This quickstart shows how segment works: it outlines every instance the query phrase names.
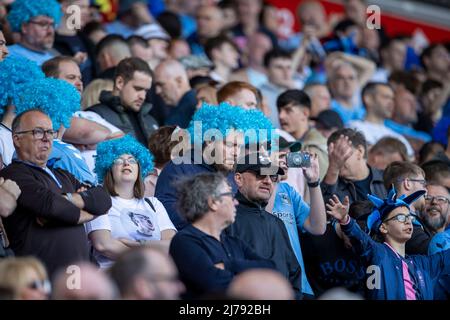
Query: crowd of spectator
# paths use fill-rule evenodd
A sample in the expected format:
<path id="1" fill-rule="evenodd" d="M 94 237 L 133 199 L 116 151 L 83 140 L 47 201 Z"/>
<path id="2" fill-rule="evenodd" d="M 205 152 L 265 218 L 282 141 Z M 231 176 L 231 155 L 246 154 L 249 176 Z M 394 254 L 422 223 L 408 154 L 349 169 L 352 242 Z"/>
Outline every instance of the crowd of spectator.
<path id="1" fill-rule="evenodd" d="M 0 4 L 0 299 L 213 299 L 305 299 L 442 300 L 450 298 L 450 43 L 419 44 L 412 35 L 387 36 L 383 24 L 377 30 L 366 27 L 366 0 L 343 0 L 344 14 L 328 16 L 319 0 L 298 0 L 299 32 L 287 37 L 279 32 L 275 6 L 260 0 L 111 0 L 108 14 L 93 0 L 4 0 Z"/>

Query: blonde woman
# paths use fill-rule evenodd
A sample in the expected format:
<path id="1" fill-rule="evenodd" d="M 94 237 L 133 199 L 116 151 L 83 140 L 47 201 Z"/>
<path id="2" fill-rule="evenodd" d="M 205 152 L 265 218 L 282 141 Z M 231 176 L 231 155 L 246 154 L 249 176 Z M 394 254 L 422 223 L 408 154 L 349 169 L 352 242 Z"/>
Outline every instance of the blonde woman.
<path id="1" fill-rule="evenodd" d="M 12 257 L 10 258 L 0 260 L 0 288 L 1 288 L 10 292 L 13 300 L 44 300 L 48 299 L 51 289 L 46 270 L 43 264 L 37 259 L 33 257 Z"/>

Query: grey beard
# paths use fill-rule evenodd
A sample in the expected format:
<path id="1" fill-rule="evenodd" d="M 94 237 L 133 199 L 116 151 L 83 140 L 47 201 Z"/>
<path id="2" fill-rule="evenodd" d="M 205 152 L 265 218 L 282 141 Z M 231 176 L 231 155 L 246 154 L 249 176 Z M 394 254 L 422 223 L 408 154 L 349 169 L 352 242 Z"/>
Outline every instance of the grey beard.
<path id="1" fill-rule="evenodd" d="M 440 229 L 445 226 L 446 220 L 444 216 L 440 215 L 439 218 L 429 218 L 425 213 L 424 221 L 425 225 L 430 229 L 435 232 L 439 229 Z"/>

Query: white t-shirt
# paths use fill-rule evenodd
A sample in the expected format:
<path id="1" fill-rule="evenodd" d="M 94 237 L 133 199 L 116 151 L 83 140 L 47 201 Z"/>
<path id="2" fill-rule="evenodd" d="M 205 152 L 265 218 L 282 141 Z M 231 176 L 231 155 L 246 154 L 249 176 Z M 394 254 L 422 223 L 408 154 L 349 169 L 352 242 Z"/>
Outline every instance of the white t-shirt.
<path id="1" fill-rule="evenodd" d="M 10 164 L 12 160 L 15 150 L 13 143 L 11 130 L 10 130 L 6 128 L 2 125 L 0 125 L 0 155 L 1 155 L 4 166 L 6 166 Z"/>
<path id="2" fill-rule="evenodd" d="M 392 137 L 397 139 L 401 141 L 405 145 L 407 150 L 408 156 L 413 157 L 414 155 L 414 151 L 410 144 L 404 136 L 395 132 L 391 129 L 381 124 L 371 123 L 372 122 L 362 121 L 357 120 L 355 121 L 350 121 L 347 126 L 350 128 L 356 129 L 362 132 L 365 136 L 367 142 L 369 146 L 376 144 L 381 138 L 388 137 Z"/>
<path id="3" fill-rule="evenodd" d="M 148 198 L 154 206 L 156 212 L 152 210 L 149 204 L 143 199 L 124 199 L 117 196 L 112 198 L 112 206 L 106 215 L 99 216 L 86 224 L 87 234 L 97 230 L 110 230 L 112 238 L 124 238 L 135 241 L 146 240 L 161 240 L 161 231 L 172 229 L 176 231 L 175 227 L 171 221 L 164 206 L 157 198 L 153 197 Z M 112 265 L 113 261 L 99 253 L 94 248 L 94 256 L 102 269 Z"/>

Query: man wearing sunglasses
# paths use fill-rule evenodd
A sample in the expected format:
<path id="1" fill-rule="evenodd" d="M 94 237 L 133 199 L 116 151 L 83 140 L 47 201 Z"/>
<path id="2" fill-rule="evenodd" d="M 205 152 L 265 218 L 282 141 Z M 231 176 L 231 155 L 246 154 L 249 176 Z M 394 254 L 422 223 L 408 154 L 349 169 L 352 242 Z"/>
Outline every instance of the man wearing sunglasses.
<path id="1" fill-rule="evenodd" d="M 269 158 L 261 153 L 251 153 L 242 158 L 238 159 L 235 172 L 235 181 L 238 187 L 238 191 L 236 195 L 236 199 L 240 203 L 237 207 L 235 222 L 225 232 L 232 236 L 239 238 L 247 244 L 259 255 L 264 258 L 272 260 L 276 265 L 277 270 L 281 272 L 290 282 L 296 294 L 296 298 L 301 298 L 302 294 L 301 286 L 302 282 L 302 272 L 301 268 L 290 243 L 289 236 L 282 220 L 266 211 L 266 206 L 271 196 L 275 189 L 275 184 L 278 180 L 278 176 L 284 174 L 284 170 L 272 164 Z"/>
<path id="2" fill-rule="evenodd" d="M 95 216 L 105 214 L 111 206 L 111 200 L 108 194 L 101 186 L 88 189 L 66 170 L 49 168 L 47 162 L 52 149 L 53 139 L 57 136 L 57 132 L 53 128 L 51 119 L 42 111 L 38 109 L 32 109 L 19 114 L 12 123 L 12 135 L 17 157 L 10 165 L 1 171 L 0 176 L 6 179 L 14 179 L 22 192 L 17 201 L 17 207 L 11 215 L 4 220 L 4 225 L 10 241 L 10 247 L 17 256 L 33 255 L 43 261 L 51 277 L 57 269 L 79 261 L 87 261 L 89 257 L 88 243 L 83 223 L 92 220 Z"/>

